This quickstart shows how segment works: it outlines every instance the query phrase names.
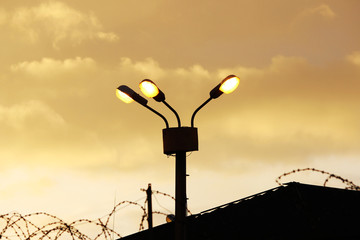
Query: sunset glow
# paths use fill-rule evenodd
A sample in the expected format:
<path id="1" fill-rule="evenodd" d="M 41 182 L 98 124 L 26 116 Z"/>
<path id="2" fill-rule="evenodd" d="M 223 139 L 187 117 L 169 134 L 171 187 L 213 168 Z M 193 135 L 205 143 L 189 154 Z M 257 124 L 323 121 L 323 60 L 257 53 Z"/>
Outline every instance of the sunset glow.
<path id="1" fill-rule="evenodd" d="M 153 210 L 163 212 L 153 217 L 155 226 L 166 222 L 166 215 L 175 213 L 173 197 L 175 192 L 174 157 L 163 154 L 162 131 L 165 125 L 162 119 L 146 108 L 153 109 L 164 115 L 170 127 L 175 127 L 177 119 L 164 103 L 169 102 L 181 118 L 181 127 L 191 126 L 191 115 L 209 96 L 209 91 L 215 87 L 219 98 L 208 103 L 196 116 L 196 125 L 198 129 L 199 151 L 187 153 L 187 184 L 188 206 L 193 214 L 278 186 L 275 180 L 279 175 L 294 169 L 315 168 L 339 175 L 360 185 L 360 27 L 360 1 L 296 1 L 240 0 L 204 1 L 124 0 L 120 1 L 70 0 L 4 0 L 0 5 L 0 214 L 46 212 L 70 222 L 80 219 L 99 219 L 111 212 L 115 204 L 127 200 L 143 205 L 146 194 L 140 190 L 152 183 L 152 188 L 169 195 L 157 195 Z M 135 204 L 124 204 L 108 221 L 123 236 L 139 231 L 143 209 Z M 281 178 L 283 182 L 298 181 L 304 183 L 322 185 L 325 177 L 318 173 L 301 172 Z M 133 90 L 130 95 L 140 104 L 123 104 L 118 98 L 128 103 L 133 101 L 129 96 L 113 89 L 124 85 Z M 139 85 L 147 90 L 140 93 L 138 85 L 143 79 L 151 79 L 160 89 L 147 82 Z M 229 80 L 218 89 L 220 81 L 231 74 L 238 76 Z M 165 95 L 159 100 L 145 98 L 145 94 L 153 98 L 159 91 Z M 328 186 L 343 187 L 342 183 L 331 179 Z"/>

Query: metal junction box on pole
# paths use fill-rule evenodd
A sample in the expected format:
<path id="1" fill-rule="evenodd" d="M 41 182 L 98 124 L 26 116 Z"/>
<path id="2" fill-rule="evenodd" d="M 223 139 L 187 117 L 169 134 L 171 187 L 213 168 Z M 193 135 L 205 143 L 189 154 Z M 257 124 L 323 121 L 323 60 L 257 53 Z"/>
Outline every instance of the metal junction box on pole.
<path id="1" fill-rule="evenodd" d="M 173 154 L 179 152 L 183 152 L 198 151 L 198 135 L 197 128 L 191 127 L 179 127 L 175 128 L 167 128 L 163 129 L 163 142 L 164 154 Z"/>

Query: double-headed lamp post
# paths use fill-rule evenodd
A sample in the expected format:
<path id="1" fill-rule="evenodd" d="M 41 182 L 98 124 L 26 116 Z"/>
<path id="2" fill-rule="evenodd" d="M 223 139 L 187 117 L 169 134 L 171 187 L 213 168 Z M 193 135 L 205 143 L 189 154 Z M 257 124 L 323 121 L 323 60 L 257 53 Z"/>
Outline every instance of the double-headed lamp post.
<path id="1" fill-rule="evenodd" d="M 175 205 L 175 240 L 182 240 L 186 239 L 185 228 L 185 220 L 187 213 L 186 179 L 186 152 L 194 151 L 198 151 L 198 137 L 197 128 L 194 127 L 194 119 L 197 112 L 213 99 L 217 98 L 224 93 L 231 93 L 238 87 L 240 80 L 236 75 L 229 75 L 224 79 L 214 88 L 210 92 L 210 97 L 193 112 L 191 119 L 191 127 L 182 127 L 179 115 L 177 113 L 165 100 L 165 94 L 159 89 L 155 83 L 148 79 L 141 81 L 139 85 L 141 91 L 148 97 L 152 98 L 158 102 L 164 103 L 176 116 L 178 127 L 174 127 L 170 128 L 167 119 L 161 114 L 146 104 L 149 102 L 130 88 L 124 85 L 119 86 L 116 90 L 117 97 L 126 103 L 136 102 L 147 108 L 164 120 L 166 127 L 163 131 L 163 148 L 164 154 L 168 155 L 175 154 L 176 167 L 175 170 L 176 179 L 175 188 L 175 197 L 176 201 Z"/>

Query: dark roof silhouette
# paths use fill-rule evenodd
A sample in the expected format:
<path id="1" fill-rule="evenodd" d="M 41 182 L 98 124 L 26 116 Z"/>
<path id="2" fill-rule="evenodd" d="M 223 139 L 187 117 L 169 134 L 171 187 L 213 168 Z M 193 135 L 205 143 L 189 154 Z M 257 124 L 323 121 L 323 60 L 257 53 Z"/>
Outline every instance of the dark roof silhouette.
<path id="1" fill-rule="evenodd" d="M 262 239 L 289 239 L 293 240 L 302 239 L 360 239 L 359 223 L 360 207 L 360 191 L 349 190 L 304 184 L 292 182 L 276 188 L 245 198 L 187 217 L 187 239 L 191 240 L 248 239 L 255 240 Z M 120 239 L 123 240 L 143 240 L 147 239 L 166 240 L 174 239 L 174 223 L 168 223 Z"/>

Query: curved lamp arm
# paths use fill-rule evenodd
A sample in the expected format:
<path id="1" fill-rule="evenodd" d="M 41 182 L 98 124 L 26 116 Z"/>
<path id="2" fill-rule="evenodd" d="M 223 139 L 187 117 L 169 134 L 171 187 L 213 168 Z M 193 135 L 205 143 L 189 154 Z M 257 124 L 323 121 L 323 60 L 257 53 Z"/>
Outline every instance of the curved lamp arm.
<path id="1" fill-rule="evenodd" d="M 191 126 L 193 129 L 194 125 L 194 120 L 195 116 L 200 109 L 202 108 L 209 102 L 214 98 L 211 97 L 208 99 L 201 105 L 196 109 L 192 115 L 191 120 Z"/>
<path id="2" fill-rule="evenodd" d="M 157 86 L 154 82 L 149 79 L 143 79 L 145 80 L 141 81 L 139 85 L 140 89 L 147 97 L 152 98 L 158 102 L 161 102 L 167 106 L 175 115 L 178 123 L 178 127 L 181 127 L 181 123 L 180 118 L 178 114 L 175 110 L 175 109 L 170 106 L 165 100 L 165 95 Z"/>
<path id="3" fill-rule="evenodd" d="M 160 117 L 164 120 L 166 127 L 167 128 L 169 128 L 169 125 L 167 119 L 161 114 L 149 106 L 147 105 L 142 105 Z"/>
<path id="4" fill-rule="evenodd" d="M 161 114 L 149 106 L 147 104 L 148 101 L 144 98 L 142 97 L 130 88 L 125 85 L 120 85 L 116 90 L 116 94 L 118 98 L 126 103 L 130 103 L 134 101 L 145 107 L 163 119 L 167 128 L 169 128 L 169 125 L 167 119 Z"/>
<path id="5" fill-rule="evenodd" d="M 176 109 L 173 109 L 165 100 L 161 101 L 174 113 L 177 119 L 178 127 L 181 127 L 181 123 L 180 118 L 178 114 L 175 110 Z"/>

